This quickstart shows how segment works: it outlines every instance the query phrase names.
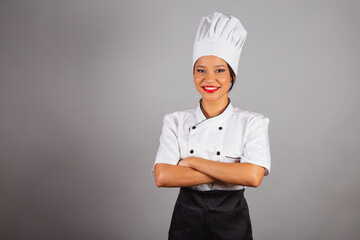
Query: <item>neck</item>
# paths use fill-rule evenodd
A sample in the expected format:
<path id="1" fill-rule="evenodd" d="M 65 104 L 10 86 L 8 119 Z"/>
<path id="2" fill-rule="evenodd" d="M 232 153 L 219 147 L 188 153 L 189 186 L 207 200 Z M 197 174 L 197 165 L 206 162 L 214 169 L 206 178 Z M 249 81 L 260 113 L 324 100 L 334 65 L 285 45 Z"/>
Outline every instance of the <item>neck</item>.
<path id="1" fill-rule="evenodd" d="M 201 99 L 201 107 L 203 112 L 207 119 L 208 118 L 214 117 L 218 115 L 219 115 L 225 110 L 228 105 L 230 100 L 229 100 L 227 96 L 226 98 L 220 99 L 216 101 L 207 101 L 203 99 Z"/>

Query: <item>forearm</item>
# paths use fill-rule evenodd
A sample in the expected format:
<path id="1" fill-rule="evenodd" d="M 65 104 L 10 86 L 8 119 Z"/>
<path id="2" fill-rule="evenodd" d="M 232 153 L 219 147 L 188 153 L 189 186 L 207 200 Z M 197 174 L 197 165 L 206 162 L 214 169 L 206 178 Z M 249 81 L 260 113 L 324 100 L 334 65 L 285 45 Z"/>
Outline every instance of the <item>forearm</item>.
<path id="1" fill-rule="evenodd" d="M 204 173 L 199 171 L 192 168 L 176 165 L 167 164 L 163 163 L 157 163 L 154 168 L 155 172 L 155 179 L 157 187 L 185 187 L 190 186 L 207 183 L 211 183 L 217 180 Z"/>
<path id="2" fill-rule="evenodd" d="M 233 184 L 244 185 L 242 186 L 258 187 L 263 179 L 265 169 L 260 166 L 248 163 L 228 163 L 213 161 L 201 158 L 196 157 L 192 157 L 188 159 L 188 166 L 220 181 Z"/>

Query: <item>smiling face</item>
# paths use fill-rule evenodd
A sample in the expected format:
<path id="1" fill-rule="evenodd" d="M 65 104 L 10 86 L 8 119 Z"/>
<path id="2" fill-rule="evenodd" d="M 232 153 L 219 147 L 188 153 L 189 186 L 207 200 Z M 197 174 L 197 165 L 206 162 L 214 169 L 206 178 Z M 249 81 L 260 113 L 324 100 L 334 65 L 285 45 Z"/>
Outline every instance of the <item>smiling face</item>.
<path id="1" fill-rule="evenodd" d="M 200 57 L 196 62 L 194 68 L 194 83 L 197 90 L 202 96 L 203 101 L 216 101 L 220 102 L 223 101 L 227 101 L 228 97 L 228 91 L 230 86 L 231 80 L 230 72 L 227 63 L 222 59 L 212 55 Z"/>

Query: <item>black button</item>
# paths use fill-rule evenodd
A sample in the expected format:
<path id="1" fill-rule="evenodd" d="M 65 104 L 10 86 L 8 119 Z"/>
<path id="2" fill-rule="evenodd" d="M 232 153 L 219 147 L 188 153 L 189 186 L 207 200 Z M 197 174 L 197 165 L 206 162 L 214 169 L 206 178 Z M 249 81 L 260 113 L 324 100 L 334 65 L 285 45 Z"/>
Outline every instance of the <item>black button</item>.
<path id="1" fill-rule="evenodd" d="M 191 148 L 190 153 L 192 154 L 194 152 Z"/>
<path id="2" fill-rule="evenodd" d="M 222 130 L 222 127 L 219 127 L 219 130 Z"/>
<path id="3" fill-rule="evenodd" d="M 196 129 L 196 126 L 193 126 L 192 129 Z"/>
<path id="4" fill-rule="evenodd" d="M 221 152 L 217 151 L 217 155 L 220 155 L 220 153 Z"/>

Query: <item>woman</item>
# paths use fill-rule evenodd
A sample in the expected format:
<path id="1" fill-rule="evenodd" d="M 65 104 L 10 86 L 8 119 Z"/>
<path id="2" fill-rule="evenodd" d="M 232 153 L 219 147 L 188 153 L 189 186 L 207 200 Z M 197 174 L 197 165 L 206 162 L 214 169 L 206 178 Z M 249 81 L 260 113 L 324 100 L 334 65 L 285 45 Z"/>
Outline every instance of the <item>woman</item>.
<path id="1" fill-rule="evenodd" d="M 181 187 L 173 212 L 169 233 L 169 239 L 207 239 L 252 239 L 252 230 L 247 203 L 243 195 L 245 187 L 258 187 L 262 181 L 264 175 L 268 175 L 270 171 L 270 153 L 268 133 L 269 119 L 258 113 L 243 110 L 232 106 L 228 94 L 235 82 L 240 55 L 247 33 L 237 18 L 216 12 L 202 19 L 195 39 L 193 55 L 193 74 L 195 87 L 202 97 L 196 109 L 168 113 L 164 118 L 160 143 L 153 169 L 153 174 L 158 187 Z"/>

